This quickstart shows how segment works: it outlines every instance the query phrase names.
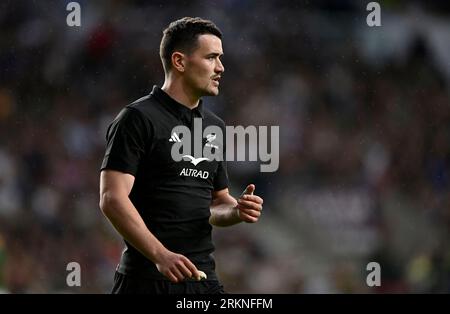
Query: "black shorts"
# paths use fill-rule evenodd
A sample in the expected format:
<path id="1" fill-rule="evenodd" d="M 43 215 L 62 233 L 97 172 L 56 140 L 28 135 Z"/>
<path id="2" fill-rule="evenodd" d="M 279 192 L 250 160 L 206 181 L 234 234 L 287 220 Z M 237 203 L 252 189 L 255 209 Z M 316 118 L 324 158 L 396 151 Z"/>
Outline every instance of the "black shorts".
<path id="1" fill-rule="evenodd" d="M 165 280 L 157 280 L 122 274 L 116 271 L 114 279 L 114 285 L 111 293 L 114 294 L 224 294 L 226 293 L 219 281 L 213 280 L 207 280 L 197 281 L 189 280 L 179 283 L 175 283 Z"/>

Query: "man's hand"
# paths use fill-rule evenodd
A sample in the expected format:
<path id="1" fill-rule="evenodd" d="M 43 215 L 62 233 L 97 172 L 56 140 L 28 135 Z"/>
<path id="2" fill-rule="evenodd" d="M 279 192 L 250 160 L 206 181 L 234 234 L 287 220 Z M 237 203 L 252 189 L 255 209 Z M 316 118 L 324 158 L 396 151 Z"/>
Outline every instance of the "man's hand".
<path id="1" fill-rule="evenodd" d="M 238 204 L 236 207 L 239 219 L 248 223 L 256 223 L 261 215 L 263 200 L 262 198 L 256 195 L 252 195 L 255 189 L 255 185 L 249 184 L 246 189 L 241 195 L 239 199 L 237 200 Z"/>
<path id="2" fill-rule="evenodd" d="M 159 272 L 161 273 L 174 283 L 180 282 L 187 278 L 194 278 L 201 281 L 201 275 L 194 264 L 186 257 L 180 254 L 174 253 L 166 249 L 163 253 L 158 256 L 155 263 Z"/>

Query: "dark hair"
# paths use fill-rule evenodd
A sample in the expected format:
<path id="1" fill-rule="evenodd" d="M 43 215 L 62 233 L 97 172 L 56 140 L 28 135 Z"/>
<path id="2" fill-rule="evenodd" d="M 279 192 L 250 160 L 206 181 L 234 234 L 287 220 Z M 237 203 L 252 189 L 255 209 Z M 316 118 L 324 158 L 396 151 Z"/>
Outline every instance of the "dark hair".
<path id="1" fill-rule="evenodd" d="M 211 34 L 216 36 L 222 40 L 222 33 L 218 27 L 213 22 L 197 17 L 194 18 L 190 17 L 185 17 L 178 20 L 171 22 L 169 26 L 163 31 L 163 35 L 160 46 L 160 55 L 165 72 L 169 71 L 171 67 L 171 57 L 174 51 L 178 51 L 189 54 L 197 47 L 197 39 L 199 35 L 206 34 Z"/>

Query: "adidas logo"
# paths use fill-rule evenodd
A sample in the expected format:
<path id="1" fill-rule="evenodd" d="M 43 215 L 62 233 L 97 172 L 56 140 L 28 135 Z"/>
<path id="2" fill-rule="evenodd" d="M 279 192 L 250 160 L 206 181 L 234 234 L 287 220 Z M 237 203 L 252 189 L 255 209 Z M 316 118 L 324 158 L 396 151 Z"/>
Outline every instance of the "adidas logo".
<path id="1" fill-rule="evenodd" d="M 174 132 L 169 140 L 169 142 L 181 142 L 181 141 L 177 134 Z"/>

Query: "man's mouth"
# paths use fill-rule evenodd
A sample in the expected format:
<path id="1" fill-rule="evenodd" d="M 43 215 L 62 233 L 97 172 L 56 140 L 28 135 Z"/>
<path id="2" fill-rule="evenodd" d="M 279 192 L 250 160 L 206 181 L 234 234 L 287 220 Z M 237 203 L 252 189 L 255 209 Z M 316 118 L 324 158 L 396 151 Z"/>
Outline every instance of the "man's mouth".
<path id="1" fill-rule="evenodd" d="M 219 84 L 219 82 L 221 77 L 219 76 L 220 77 L 216 77 L 212 79 L 214 83 L 214 84 L 218 86 Z"/>

